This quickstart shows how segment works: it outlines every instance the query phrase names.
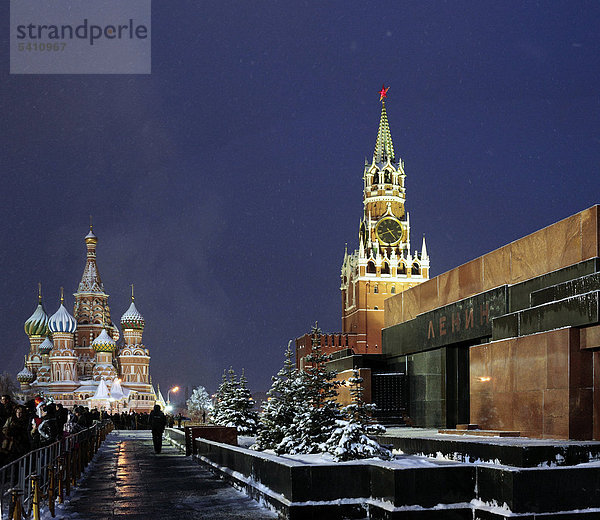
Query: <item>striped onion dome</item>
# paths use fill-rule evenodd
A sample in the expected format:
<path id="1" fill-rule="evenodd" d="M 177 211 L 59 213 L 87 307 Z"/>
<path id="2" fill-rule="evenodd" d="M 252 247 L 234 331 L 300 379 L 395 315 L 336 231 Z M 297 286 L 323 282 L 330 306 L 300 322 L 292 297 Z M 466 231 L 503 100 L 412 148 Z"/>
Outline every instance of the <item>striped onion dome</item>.
<path id="1" fill-rule="evenodd" d="M 21 383 L 32 383 L 35 379 L 35 375 L 25 366 L 17 375 L 17 380 Z"/>
<path id="2" fill-rule="evenodd" d="M 25 331 L 28 336 L 43 336 L 47 335 L 48 331 L 48 316 L 45 311 L 40 300 L 36 309 L 29 319 L 25 322 L 24 327 Z"/>
<path id="3" fill-rule="evenodd" d="M 107 333 L 106 329 L 103 329 L 101 333 L 95 338 L 91 344 L 92 348 L 97 352 L 114 352 L 116 348 L 116 343 Z"/>
<path id="4" fill-rule="evenodd" d="M 74 333 L 77 327 L 77 323 L 74 317 L 70 315 L 62 303 L 61 304 L 58 311 L 49 318 L 48 326 L 49 330 L 53 333 Z"/>
<path id="5" fill-rule="evenodd" d="M 50 353 L 52 349 L 53 350 L 54 346 L 51 340 L 47 337 L 46 337 L 43 342 L 39 345 L 38 350 L 41 355 L 46 355 Z"/>
<path id="6" fill-rule="evenodd" d="M 121 320 L 121 325 L 123 329 L 134 329 L 143 330 L 145 325 L 145 321 L 143 317 L 139 312 L 136 307 L 133 301 L 132 301 L 130 306 L 126 312 L 122 315 Z"/>

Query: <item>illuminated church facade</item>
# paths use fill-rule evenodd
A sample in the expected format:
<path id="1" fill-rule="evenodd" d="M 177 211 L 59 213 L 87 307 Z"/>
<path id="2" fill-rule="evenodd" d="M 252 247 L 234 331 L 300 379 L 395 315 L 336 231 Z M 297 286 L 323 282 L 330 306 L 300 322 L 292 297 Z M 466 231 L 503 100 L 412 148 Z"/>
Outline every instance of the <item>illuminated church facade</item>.
<path id="1" fill-rule="evenodd" d="M 23 370 L 17 375 L 23 394 L 42 395 L 68 407 L 76 405 L 143 412 L 151 410 L 157 398 L 151 383 L 149 368 L 150 362 L 149 349 L 141 342 L 145 321 L 135 305 L 132 291 L 131 304 L 119 321 L 124 334 L 121 342 L 119 330 L 112 321 L 107 294 L 102 283 L 96 261 L 96 248 L 98 240 L 90 225 L 90 231 L 85 238 L 87 252 L 85 268 L 77 290 L 74 294 L 74 306 L 72 316 L 65 307 L 63 294 L 57 311 L 50 316 L 44 310 L 40 288 L 37 307 L 24 326 L 30 345 Z"/>

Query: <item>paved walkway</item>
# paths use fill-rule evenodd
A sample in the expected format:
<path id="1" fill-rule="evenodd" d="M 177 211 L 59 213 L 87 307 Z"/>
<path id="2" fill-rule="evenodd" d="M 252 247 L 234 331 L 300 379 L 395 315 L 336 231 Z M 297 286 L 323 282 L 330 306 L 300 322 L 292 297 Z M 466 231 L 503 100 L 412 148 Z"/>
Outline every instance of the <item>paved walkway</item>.
<path id="1" fill-rule="evenodd" d="M 108 436 L 80 485 L 71 495 L 70 500 L 57 507 L 56 519 L 101 520 L 127 520 L 182 519 L 191 520 L 276 519 L 277 515 L 217 478 L 189 458 L 185 457 L 165 441 L 161 455 L 153 452 L 151 433 L 147 431 L 115 431 Z"/>

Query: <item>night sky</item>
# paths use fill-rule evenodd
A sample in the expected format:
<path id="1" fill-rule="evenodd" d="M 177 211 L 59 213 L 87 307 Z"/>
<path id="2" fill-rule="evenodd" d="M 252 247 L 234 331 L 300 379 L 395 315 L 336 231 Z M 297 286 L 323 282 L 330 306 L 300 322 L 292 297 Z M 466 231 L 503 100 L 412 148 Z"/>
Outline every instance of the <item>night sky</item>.
<path id="1" fill-rule="evenodd" d="M 44 305 L 49 316 L 59 307 L 59 286 L 65 286 L 69 311 L 85 264 L 85 242 L 91 213 L 98 238 L 98 264 L 115 323 L 129 306 L 130 284 L 135 283 L 136 305 L 147 321 L 143 341 L 150 350 L 153 381 L 165 389 L 174 384 L 217 388 L 224 368 L 245 369 L 252 390 L 266 390 L 281 364 L 288 340 L 304 334 L 317 319 L 325 332 L 341 331 L 340 270 L 345 244 L 355 249 L 362 210 L 362 176 L 365 157 L 371 160 L 380 116 L 379 89 L 390 85 L 386 104 L 395 150 L 405 162 L 407 198 L 413 249 L 418 248 L 425 233 L 434 276 L 547 225 L 600 202 L 600 2 L 434 2 L 154 1 L 152 12 L 152 75 L 8 75 L 8 1 L 0 4 L 2 62 L 0 75 L 1 255 L 0 371 L 18 372 L 29 345 L 22 325 L 36 307 L 38 281 L 43 283 Z"/>

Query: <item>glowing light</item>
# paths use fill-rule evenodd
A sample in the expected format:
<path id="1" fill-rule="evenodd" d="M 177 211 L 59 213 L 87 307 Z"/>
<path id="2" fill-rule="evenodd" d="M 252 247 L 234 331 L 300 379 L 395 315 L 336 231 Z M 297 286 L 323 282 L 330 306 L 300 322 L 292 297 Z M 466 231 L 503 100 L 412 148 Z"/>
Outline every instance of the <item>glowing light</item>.
<path id="1" fill-rule="evenodd" d="M 173 410 L 173 406 L 169 405 L 168 404 L 165 408 L 166 413 L 167 412 L 171 412 Z"/>
<path id="2" fill-rule="evenodd" d="M 483 376 L 485 377 L 479 377 L 478 380 L 482 382 L 487 382 L 491 381 L 491 377 L 487 376 Z"/>
<path id="3" fill-rule="evenodd" d="M 179 391 L 179 388 L 180 387 L 176 386 L 172 388 L 171 387 L 170 392 L 177 393 L 175 392 Z"/>

